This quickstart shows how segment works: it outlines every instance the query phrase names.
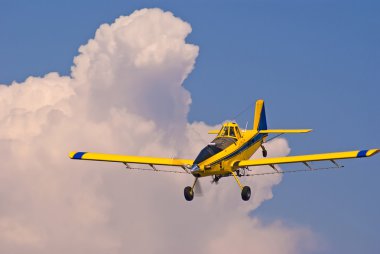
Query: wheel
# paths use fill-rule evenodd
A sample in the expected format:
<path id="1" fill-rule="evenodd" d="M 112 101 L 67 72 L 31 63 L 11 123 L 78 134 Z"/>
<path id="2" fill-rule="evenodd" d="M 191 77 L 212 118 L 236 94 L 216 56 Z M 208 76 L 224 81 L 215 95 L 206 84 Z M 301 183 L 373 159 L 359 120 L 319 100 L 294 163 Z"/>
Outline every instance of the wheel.
<path id="1" fill-rule="evenodd" d="M 267 157 L 267 150 L 264 150 L 262 151 L 263 157 Z"/>
<path id="2" fill-rule="evenodd" d="M 251 190 L 249 186 L 244 186 L 241 193 L 241 196 L 244 201 L 248 201 L 250 199 L 251 195 Z"/>
<path id="3" fill-rule="evenodd" d="M 185 187 L 184 191 L 184 195 L 186 200 L 189 201 L 193 200 L 194 196 L 194 193 L 191 187 L 190 186 L 186 186 L 188 187 Z"/>

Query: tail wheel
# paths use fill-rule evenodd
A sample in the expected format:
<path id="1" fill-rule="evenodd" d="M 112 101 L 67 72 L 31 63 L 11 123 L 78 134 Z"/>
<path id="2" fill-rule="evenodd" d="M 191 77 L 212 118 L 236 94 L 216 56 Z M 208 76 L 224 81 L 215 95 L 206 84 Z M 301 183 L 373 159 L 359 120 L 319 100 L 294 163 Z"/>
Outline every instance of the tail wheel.
<path id="1" fill-rule="evenodd" d="M 251 190 L 249 186 L 244 186 L 241 193 L 241 196 L 244 201 L 248 201 L 250 199 L 251 195 Z"/>
<path id="2" fill-rule="evenodd" d="M 186 186 L 188 187 L 185 187 L 184 192 L 185 199 L 188 201 L 192 201 L 194 197 L 194 193 L 192 188 L 190 186 Z"/>

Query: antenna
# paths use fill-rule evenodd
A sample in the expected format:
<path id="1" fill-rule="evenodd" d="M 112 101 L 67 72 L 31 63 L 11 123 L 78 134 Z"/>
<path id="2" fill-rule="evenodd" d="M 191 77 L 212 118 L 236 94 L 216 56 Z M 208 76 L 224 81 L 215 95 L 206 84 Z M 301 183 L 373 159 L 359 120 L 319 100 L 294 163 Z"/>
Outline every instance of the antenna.
<path id="1" fill-rule="evenodd" d="M 248 124 L 248 120 L 246 123 L 246 125 L 244 131 L 245 132 L 246 132 Z"/>

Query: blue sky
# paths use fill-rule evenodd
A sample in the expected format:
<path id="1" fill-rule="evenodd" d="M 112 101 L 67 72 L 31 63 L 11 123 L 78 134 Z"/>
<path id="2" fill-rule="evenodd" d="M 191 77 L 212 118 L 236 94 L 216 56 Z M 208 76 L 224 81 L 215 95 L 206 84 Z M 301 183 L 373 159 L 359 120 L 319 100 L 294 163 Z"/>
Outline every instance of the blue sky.
<path id="1" fill-rule="evenodd" d="M 200 46 L 200 53 L 193 71 L 185 82 L 185 86 L 191 93 L 193 102 L 189 116 L 189 121 L 204 121 L 209 124 L 216 124 L 235 115 L 259 98 L 265 99 L 268 125 L 273 128 L 314 128 L 314 133 L 287 137 L 292 149 L 291 154 L 322 152 L 380 147 L 379 89 L 380 85 L 380 3 L 376 1 L 130 1 L 14 1 L 0 0 L 0 83 L 8 84 L 15 80 L 20 82 L 29 76 L 40 76 L 52 71 L 67 75 L 80 45 L 85 44 L 101 24 L 111 22 L 120 15 L 128 15 L 136 9 L 148 7 L 158 7 L 172 12 L 177 16 L 191 24 L 193 30 L 187 41 Z M 286 175 L 281 184 L 274 188 L 274 197 L 252 213 L 268 221 L 279 219 L 290 225 L 301 225 L 309 227 L 324 239 L 327 246 L 317 253 L 379 253 L 380 247 L 377 231 L 380 227 L 378 195 L 380 191 L 378 182 L 380 155 L 369 159 L 342 161 L 346 169 L 337 171 Z M 237 121 L 242 125 L 252 118 L 253 112 L 247 112 Z"/>

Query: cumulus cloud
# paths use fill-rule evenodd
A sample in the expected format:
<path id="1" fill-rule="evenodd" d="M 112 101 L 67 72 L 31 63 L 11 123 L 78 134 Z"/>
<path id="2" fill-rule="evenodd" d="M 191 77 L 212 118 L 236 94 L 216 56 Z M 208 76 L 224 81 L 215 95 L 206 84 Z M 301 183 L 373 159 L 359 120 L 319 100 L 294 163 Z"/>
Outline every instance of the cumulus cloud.
<path id="1" fill-rule="evenodd" d="M 211 186 L 208 179 L 202 179 L 206 195 L 191 202 L 183 201 L 183 187 L 192 183 L 192 177 L 187 175 L 153 174 L 125 170 L 122 165 L 109 163 L 74 161 L 68 159 L 67 155 L 70 150 L 79 150 L 112 153 L 193 158 L 210 138 L 206 133 L 211 127 L 202 122 L 188 123 L 187 116 L 191 102 L 190 93 L 181 85 L 193 69 L 199 48 L 184 41 L 191 30 L 191 26 L 169 12 L 164 12 L 158 9 L 143 9 L 99 27 L 94 38 L 80 48 L 69 76 L 61 76 L 56 73 L 50 73 L 43 77 L 30 77 L 25 82 L 0 85 L 0 156 L 2 163 L 0 174 L 0 253 L 223 253 L 241 251 L 273 253 L 296 253 L 313 247 L 313 233 L 306 228 L 290 227 L 278 221 L 266 225 L 248 214 L 264 201 L 272 198 L 272 187 L 281 181 L 281 176 L 268 176 L 244 180 L 256 191 L 251 202 L 241 202 L 240 192 L 233 179 L 222 179 L 220 184 Z M 289 148 L 285 139 L 279 139 L 266 146 L 271 155 L 284 155 L 289 153 Z"/>

